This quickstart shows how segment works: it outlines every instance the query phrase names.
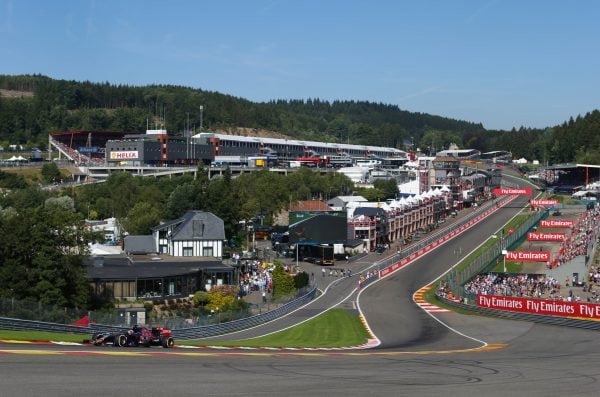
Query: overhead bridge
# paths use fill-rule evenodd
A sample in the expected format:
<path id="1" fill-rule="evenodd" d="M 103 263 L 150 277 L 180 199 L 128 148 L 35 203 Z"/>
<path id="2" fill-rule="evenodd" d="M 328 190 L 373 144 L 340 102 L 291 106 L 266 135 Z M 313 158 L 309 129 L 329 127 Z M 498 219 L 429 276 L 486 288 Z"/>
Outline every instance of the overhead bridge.
<path id="1" fill-rule="evenodd" d="M 112 173 L 119 172 L 125 172 L 139 176 L 147 176 L 160 177 L 167 176 L 169 177 L 192 173 L 196 178 L 198 170 L 196 166 L 167 167 L 157 166 L 152 166 L 94 165 L 95 166 L 82 167 L 87 173 L 92 180 L 100 180 L 107 179 Z M 264 169 L 260 167 L 248 167 L 232 166 L 228 168 L 231 170 L 232 177 L 236 177 L 246 173 L 256 172 Z M 209 179 L 223 175 L 228 167 L 207 167 Z M 292 172 L 295 172 L 302 168 L 266 168 L 270 172 L 274 172 L 286 175 Z M 314 172 L 318 172 L 322 174 L 334 172 L 336 170 L 329 168 L 309 168 Z"/>

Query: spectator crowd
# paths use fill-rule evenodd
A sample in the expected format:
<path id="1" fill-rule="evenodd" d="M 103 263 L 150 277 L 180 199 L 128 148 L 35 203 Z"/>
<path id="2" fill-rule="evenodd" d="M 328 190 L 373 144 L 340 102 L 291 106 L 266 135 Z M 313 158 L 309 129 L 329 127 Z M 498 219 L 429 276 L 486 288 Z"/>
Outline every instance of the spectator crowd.
<path id="1" fill-rule="evenodd" d="M 479 294 L 487 295 L 525 297 L 532 298 L 543 298 L 547 297 L 552 298 L 558 296 L 561 286 L 556 279 L 542 275 L 527 274 L 511 275 L 496 273 L 489 273 L 475 276 L 472 280 L 464 285 L 465 293 L 474 295 Z"/>
<path id="2" fill-rule="evenodd" d="M 587 255 L 590 248 L 593 244 L 593 239 L 595 238 L 598 221 L 600 214 L 600 206 L 595 206 L 595 207 L 584 212 L 577 221 L 570 236 L 563 242 L 558 255 L 550 265 L 551 269 L 567 262 L 580 255 Z"/>

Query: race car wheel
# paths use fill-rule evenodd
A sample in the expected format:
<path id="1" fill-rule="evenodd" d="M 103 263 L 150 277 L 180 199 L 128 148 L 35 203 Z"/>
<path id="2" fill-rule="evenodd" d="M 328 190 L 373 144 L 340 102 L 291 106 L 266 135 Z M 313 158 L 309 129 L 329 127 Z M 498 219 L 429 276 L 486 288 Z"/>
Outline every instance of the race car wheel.
<path id="1" fill-rule="evenodd" d="M 170 348 L 174 347 L 174 340 L 172 337 L 168 337 L 166 338 L 162 338 L 161 343 L 163 348 Z"/>
<path id="2" fill-rule="evenodd" d="M 127 343 L 127 336 L 125 335 L 119 335 L 115 337 L 114 347 L 125 347 Z"/>

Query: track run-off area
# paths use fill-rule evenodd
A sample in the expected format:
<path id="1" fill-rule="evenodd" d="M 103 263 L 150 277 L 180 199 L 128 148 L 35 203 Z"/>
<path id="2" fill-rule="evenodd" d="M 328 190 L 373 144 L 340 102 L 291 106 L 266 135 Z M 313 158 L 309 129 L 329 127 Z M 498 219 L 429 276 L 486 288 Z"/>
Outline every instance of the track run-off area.
<path id="1" fill-rule="evenodd" d="M 295 396 L 320 395 L 346 396 L 381 395 L 460 395 L 476 392 L 486 396 L 515 395 L 544 396 L 567 395 L 597 395 L 600 391 L 600 339 L 599 332 L 439 311 L 422 304 L 416 292 L 432 284 L 437 278 L 507 223 L 526 203 L 528 197 L 517 197 L 510 204 L 489 215 L 486 219 L 384 278 L 356 291 L 356 278 L 339 279 L 330 284 L 318 299 L 284 318 L 256 328 L 211 340 L 236 340 L 269 334 L 314 317 L 322 310 L 353 302 L 379 343 L 374 348 L 332 349 L 241 349 L 237 348 L 171 349 L 120 349 L 102 347 L 0 343 L 0 389 L 3 395 L 55 395 L 80 394 L 109 396 L 130 393 L 146 395 Z M 515 178 L 511 182 L 526 183 Z"/>

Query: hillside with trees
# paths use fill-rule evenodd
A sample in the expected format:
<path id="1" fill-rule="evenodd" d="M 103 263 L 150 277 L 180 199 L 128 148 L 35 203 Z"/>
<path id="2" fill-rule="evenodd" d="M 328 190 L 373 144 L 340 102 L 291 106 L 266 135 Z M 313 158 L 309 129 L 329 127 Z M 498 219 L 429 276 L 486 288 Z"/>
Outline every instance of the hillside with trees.
<path id="1" fill-rule="evenodd" d="M 447 148 L 452 142 L 463 148 L 474 148 L 482 151 L 509 150 L 517 157 L 550 162 L 583 161 L 598 163 L 598 111 L 592 112 L 558 126 L 541 129 L 521 128 L 508 131 L 487 130 L 479 123 L 458 120 L 422 113 L 408 112 L 395 105 L 354 100 L 326 101 L 318 99 L 296 100 L 276 100 L 260 103 L 216 92 L 182 86 L 164 85 L 133 86 L 59 80 L 40 75 L 7 76 L 0 74 L 0 127 L 0 147 L 9 143 L 45 147 L 48 133 L 59 131 L 84 129 L 143 132 L 148 124 L 153 128 L 158 120 L 165 120 L 165 127 L 174 135 L 182 135 L 188 116 L 193 130 L 200 131 L 200 106 L 204 106 L 203 119 L 204 129 L 214 131 L 244 129 L 270 131 L 294 138 L 387 146 L 401 148 L 419 148 L 427 153 Z"/>

